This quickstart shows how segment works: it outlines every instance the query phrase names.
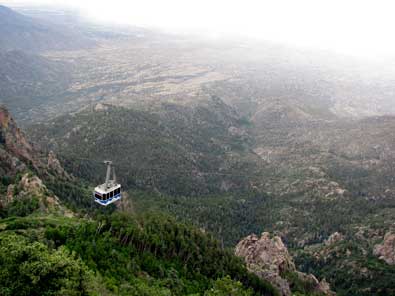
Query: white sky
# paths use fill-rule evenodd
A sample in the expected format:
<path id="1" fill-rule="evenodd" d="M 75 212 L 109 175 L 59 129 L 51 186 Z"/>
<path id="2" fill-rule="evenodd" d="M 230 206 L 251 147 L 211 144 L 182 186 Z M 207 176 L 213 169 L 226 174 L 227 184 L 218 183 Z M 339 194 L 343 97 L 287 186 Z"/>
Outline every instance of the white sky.
<path id="1" fill-rule="evenodd" d="M 94 19 L 98 20 L 152 27 L 183 32 L 190 30 L 206 32 L 212 34 L 234 34 L 293 45 L 331 50 L 356 56 L 379 57 L 386 55 L 395 56 L 395 1 L 377 0 L 225 0 L 90 0 L 23 0 L 24 3 L 35 4 L 41 3 L 71 5 L 80 9 Z M 19 0 L 7 0 L 15 3 Z"/>

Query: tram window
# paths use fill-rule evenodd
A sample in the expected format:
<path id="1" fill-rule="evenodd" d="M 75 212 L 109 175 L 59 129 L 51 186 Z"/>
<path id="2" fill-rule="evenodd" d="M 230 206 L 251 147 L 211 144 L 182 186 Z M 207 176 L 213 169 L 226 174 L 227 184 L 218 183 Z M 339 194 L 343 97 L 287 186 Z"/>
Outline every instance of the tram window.
<path id="1" fill-rule="evenodd" d="M 97 199 L 101 199 L 102 198 L 101 195 L 100 195 L 96 193 L 95 196 Z"/>
<path id="2" fill-rule="evenodd" d="M 106 200 L 107 198 L 107 194 L 103 194 L 103 200 Z"/>
<path id="3" fill-rule="evenodd" d="M 114 194 L 113 190 L 111 193 L 110 191 L 110 198 L 114 197 L 113 196 L 113 192 Z"/>

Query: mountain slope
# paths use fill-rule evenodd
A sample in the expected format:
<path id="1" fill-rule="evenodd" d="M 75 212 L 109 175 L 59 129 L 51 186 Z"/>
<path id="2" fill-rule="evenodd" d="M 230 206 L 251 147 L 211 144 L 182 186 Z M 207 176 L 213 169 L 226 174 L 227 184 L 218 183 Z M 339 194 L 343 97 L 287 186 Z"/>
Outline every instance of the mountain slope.
<path id="1" fill-rule="evenodd" d="M 53 102 L 64 91 L 70 82 L 70 77 L 69 72 L 71 67 L 66 64 L 52 61 L 42 56 L 27 53 L 20 51 L 14 50 L 12 51 L 0 52 L 0 62 L 2 66 L 0 68 L 0 103 L 5 105 L 21 118 L 32 117 L 41 117 L 42 112 L 38 111 L 39 107 L 46 104 L 48 100 Z M 31 106 L 37 106 L 36 114 L 29 113 Z"/>
<path id="2" fill-rule="evenodd" d="M 54 172 L 60 172 L 59 177 L 69 178 L 69 176 L 63 171 L 58 162 L 53 156 L 48 158 L 44 155 L 29 142 L 22 131 L 18 127 L 8 111 L 5 107 L 0 106 L 0 148 L 2 152 L 1 155 L 2 159 L 1 166 L 3 175 L 9 174 L 14 175 L 27 169 L 32 169 L 41 175 L 48 175 Z"/>
<path id="3" fill-rule="evenodd" d="M 0 247 L 3 251 L 0 260 L 4 272 L 0 276 L 0 288 L 4 295 L 42 295 L 42 293 L 57 293 L 66 291 L 71 295 L 189 295 L 193 294 L 208 295 L 278 295 L 277 291 L 267 282 L 248 272 L 244 264 L 230 252 L 223 250 L 215 239 L 195 228 L 175 222 L 172 218 L 151 214 L 145 217 L 133 217 L 123 214 L 108 214 L 93 220 L 48 216 L 31 216 L 23 218 L 17 217 L 0 220 Z M 235 294 L 226 294 L 228 289 Z"/>
<path id="4" fill-rule="evenodd" d="M 85 205 L 77 200 L 75 212 L 70 212 L 54 194 L 45 186 L 44 182 L 60 183 L 63 187 L 68 182 L 78 184 L 78 182 L 65 173 L 54 156 L 50 155 L 47 163 L 42 161 L 40 153 L 26 139 L 5 108 L 0 108 L 0 166 L 2 175 L 0 187 L 0 263 L 2 270 L 0 277 L 0 291 L 1 295 L 134 295 L 231 295 L 242 295 L 246 296 L 259 295 L 279 295 L 270 283 L 248 272 L 243 262 L 233 255 L 231 251 L 223 249 L 219 241 L 195 227 L 177 222 L 171 217 L 153 213 L 137 216 L 130 213 L 111 213 L 111 208 L 91 210 L 88 214 L 83 212 Z M 46 176 L 43 183 L 34 173 Z"/>
<path id="5" fill-rule="evenodd" d="M 46 186 L 42 180 L 49 183 L 56 179 L 60 182 L 67 182 L 72 180 L 72 177 L 64 171 L 61 165 L 52 152 L 48 155 L 43 154 L 27 141 L 24 134 L 17 126 L 7 109 L 0 105 L 0 173 L 1 177 L 0 190 L 0 215 L 5 216 L 15 214 L 24 216 L 36 211 L 45 212 L 56 212 L 67 213 L 66 208 L 61 205 L 58 197 L 51 191 Z"/>
<path id="6" fill-rule="evenodd" d="M 56 204 L 61 203 L 61 209 L 65 211 L 65 207 L 83 210 L 94 209 L 94 204 L 91 198 L 91 192 L 79 181 L 65 171 L 56 156 L 53 152 L 43 153 L 37 146 L 26 139 L 25 135 L 18 126 L 5 107 L 0 106 L 0 171 L 1 175 L 0 194 L 0 199 L 4 207 L 14 201 L 17 207 L 24 207 L 24 201 L 28 201 L 29 197 L 40 197 L 40 200 L 44 200 L 41 210 L 45 210 L 47 205 L 51 205 L 54 199 Z"/>
<path id="7" fill-rule="evenodd" d="M 146 189 L 178 195 L 188 194 L 199 195 L 215 192 L 246 189 L 250 188 L 251 184 L 243 174 L 252 174 L 260 163 L 259 158 L 249 150 L 249 137 L 244 128 L 245 124 L 232 109 L 223 104 L 221 100 L 212 98 L 194 107 L 180 106 L 168 103 L 159 112 L 150 112 L 120 108 L 99 104 L 93 109 L 82 111 L 73 115 L 58 118 L 51 123 L 33 127 L 30 132 L 35 139 L 41 139 L 40 143 L 61 153 L 68 161 L 67 166 L 76 174 L 98 183 L 103 178 L 97 163 L 106 158 L 112 159 L 117 167 L 119 177 L 127 188 Z M 85 145 L 76 145 L 82 141 Z"/>
<path id="8" fill-rule="evenodd" d="M 32 52 L 36 52 L 52 50 L 60 50 L 86 48 L 94 44 L 90 40 L 79 33 L 60 26 L 54 27 L 41 21 L 22 15 L 7 7 L 0 5 L 0 50 L 6 51 L 9 50 L 20 50 Z"/>

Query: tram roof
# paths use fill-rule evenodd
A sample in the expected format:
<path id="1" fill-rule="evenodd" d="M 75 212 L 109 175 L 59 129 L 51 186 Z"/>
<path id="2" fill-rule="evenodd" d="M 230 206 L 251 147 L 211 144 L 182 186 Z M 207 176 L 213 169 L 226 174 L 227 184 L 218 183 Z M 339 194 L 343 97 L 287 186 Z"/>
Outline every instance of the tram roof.
<path id="1" fill-rule="evenodd" d="M 95 192 L 102 194 L 105 194 L 110 192 L 121 187 L 121 185 L 119 184 L 115 184 L 111 186 L 107 189 L 106 190 L 106 185 L 105 183 L 100 185 L 94 188 Z"/>

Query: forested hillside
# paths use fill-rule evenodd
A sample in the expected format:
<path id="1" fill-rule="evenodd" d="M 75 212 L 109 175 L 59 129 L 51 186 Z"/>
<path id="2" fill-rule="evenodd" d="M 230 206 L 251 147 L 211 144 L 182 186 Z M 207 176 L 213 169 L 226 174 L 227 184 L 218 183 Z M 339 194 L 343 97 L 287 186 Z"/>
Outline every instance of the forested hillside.
<path id="1" fill-rule="evenodd" d="M 112 206 L 105 209 L 95 206 L 80 181 L 65 172 L 51 152 L 46 158 L 27 141 L 6 109 L 2 107 L 0 111 L 0 168 L 2 173 L 0 187 L 0 263 L 1 267 L 0 290 L 2 295 L 185 295 L 277 295 L 277 291 L 269 283 L 248 272 L 243 262 L 229 250 L 225 250 L 217 239 L 194 226 L 180 223 L 169 216 L 158 214 L 136 215 L 125 199 L 124 213 Z"/>
<path id="2" fill-rule="evenodd" d="M 100 154 L 109 159 L 114 151 L 122 178 L 127 178 L 126 184 L 138 212 L 161 211 L 173 215 L 182 221 L 194 224 L 215 234 L 223 246 L 232 247 L 244 236 L 264 230 L 280 235 L 291 249 L 302 269 L 327 279 L 341 295 L 368 294 L 373 291 L 351 284 L 374 277 L 379 267 L 381 272 L 375 281 L 379 283 L 374 289 L 388 293 L 393 287 L 392 281 L 382 280 L 392 276 L 393 269 L 374 255 L 374 248 L 393 227 L 392 218 L 395 206 L 392 196 L 392 181 L 382 176 L 391 175 L 392 140 L 385 137 L 393 123 L 391 116 L 367 120 L 332 123 L 322 123 L 311 126 L 309 134 L 302 134 L 307 126 L 273 126 L 265 129 L 266 138 L 255 138 L 256 126 L 252 123 L 235 118 L 227 123 L 218 120 L 222 109 L 201 109 L 186 120 L 180 120 L 174 113 L 168 114 L 168 108 L 159 113 L 118 108 L 97 104 L 95 109 L 84 110 L 74 115 L 60 118 L 31 132 L 35 138 L 48 142 L 50 147 L 60 152 L 69 169 L 90 181 L 98 181 L 96 171 L 103 172 L 102 164 L 96 163 Z M 325 241 L 336 231 L 343 235 L 343 243 L 354 247 L 339 252 L 336 245 L 326 246 Z M 336 258 L 328 265 L 322 265 L 325 256 L 310 250 L 324 248 Z M 350 281 L 344 283 L 338 275 L 338 270 L 349 270 Z M 272 153 L 269 158 L 258 149 L 279 150 L 280 154 Z M 111 142 L 110 130 L 124 136 Z M 370 256 L 371 265 L 359 264 L 364 256 Z M 359 269 L 366 270 L 362 278 L 353 278 Z M 239 133 L 232 136 L 230 125 L 239 129 Z M 237 160 L 237 166 L 226 166 L 232 158 Z M 202 121 L 203 110 L 210 115 Z M 228 170 L 217 170 L 225 166 Z M 108 131 L 104 137 L 101 131 Z M 205 172 L 220 173 L 211 175 Z M 80 142 L 87 143 L 81 147 Z"/>
<path id="3" fill-rule="evenodd" d="M 256 173 L 261 160 L 250 149 L 251 139 L 245 129 L 249 124 L 239 117 L 218 98 L 211 98 L 207 102 L 196 107 L 184 107 L 171 104 L 165 105 L 160 112 L 149 112 L 97 104 L 94 109 L 59 118 L 49 125 L 37 125 L 28 130 L 33 138 L 39 140 L 43 147 L 60 152 L 66 159 L 65 166 L 76 175 L 88 180 L 98 182 L 103 176 L 97 172 L 102 170 L 102 159 L 112 159 L 117 167 L 120 180 L 129 188 L 159 191 L 177 195 L 199 195 L 232 190 L 236 191 L 251 188 L 251 181 L 243 174 L 250 175 Z"/>
<path id="4" fill-rule="evenodd" d="M 11 217 L 0 221 L 1 228 L 0 239 L 2 273 L 0 277 L 0 288 L 3 295 L 56 295 L 60 293 L 66 295 L 193 295 L 276 295 L 271 285 L 248 273 L 242 262 L 231 253 L 222 249 L 218 241 L 193 227 L 180 224 L 168 217 L 151 215 L 143 218 L 139 218 L 118 214 L 109 214 L 88 220 L 79 218 L 67 218 L 59 216 L 42 216 L 33 214 L 23 218 Z"/>

